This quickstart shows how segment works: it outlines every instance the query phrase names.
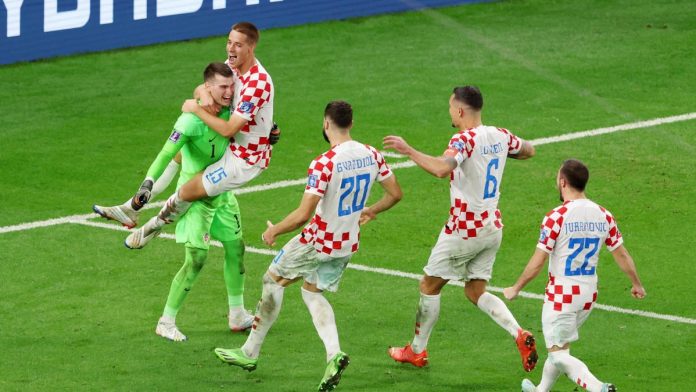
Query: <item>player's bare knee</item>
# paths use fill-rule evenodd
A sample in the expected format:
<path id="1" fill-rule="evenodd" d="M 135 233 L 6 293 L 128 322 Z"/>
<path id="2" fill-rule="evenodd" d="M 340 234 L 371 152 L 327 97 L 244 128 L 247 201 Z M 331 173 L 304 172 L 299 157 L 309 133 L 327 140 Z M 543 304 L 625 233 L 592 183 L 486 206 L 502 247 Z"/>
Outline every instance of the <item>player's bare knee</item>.
<path id="1" fill-rule="evenodd" d="M 481 295 L 483 295 L 486 291 L 486 286 L 485 281 L 477 280 L 472 280 L 465 283 L 465 287 L 464 289 L 466 297 L 476 306 Z"/>
<path id="2" fill-rule="evenodd" d="M 427 295 L 436 295 L 440 293 L 442 288 L 447 282 L 447 280 L 438 277 L 434 277 L 426 275 L 424 275 L 419 284 L 420 292 Z"/>

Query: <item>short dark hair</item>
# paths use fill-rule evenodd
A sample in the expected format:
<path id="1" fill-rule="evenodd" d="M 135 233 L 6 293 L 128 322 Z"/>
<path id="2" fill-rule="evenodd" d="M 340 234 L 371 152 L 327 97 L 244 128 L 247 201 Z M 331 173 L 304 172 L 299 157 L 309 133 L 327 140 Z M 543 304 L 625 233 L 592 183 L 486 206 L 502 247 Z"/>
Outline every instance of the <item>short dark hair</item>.
<path id="1" fill-rule="evenodd" d="M 479 88 L 475 86 L 468 85 L 461 87 L 456 87 L 453 89 L 454 99 L 469 106 L 475 110 L 480 111 L 483 106 L 483 98 Z"/>
<path id="2" fill-rule="evenodd" d="M 247 36 L 248 42 L 252 44 L 256 44 L 259 40 L 259 36 L 260 36 L 258 28 L 250 22 L 238 22 L 231 27 L 231 31 L 237 31 Z"/>
<path id="3" fill-rule="evenodd" d="M 204 81 L 208 81 L 212 79 L 217 75 L 220 75 L 224 77 L 233 77 L 233 72 L 228 65 L 220 62 L 213 62 L 208 65 L 205 69 L 203 75 Z"/>
<path id="4" fill-rule="evenodd" d="M 589 172 L 587 166 L 581 161 L 574 159 L 569 159 L 564 161 L 560 170 L 560 174 L 562 178 L 566 179 L 571 187 L 579 191 L 584 191 L 584 190 L 589 179 Z"/>
<path id="5" fill-rule="evenodd" d="M 342 101 L 333 101 L 328 103 L 325 109 L 324 116 L 329 118 L 335 125 L 341 128 L 348 128 L 352 123 L 353 111 L 351 106 L 348 102 Z"/>

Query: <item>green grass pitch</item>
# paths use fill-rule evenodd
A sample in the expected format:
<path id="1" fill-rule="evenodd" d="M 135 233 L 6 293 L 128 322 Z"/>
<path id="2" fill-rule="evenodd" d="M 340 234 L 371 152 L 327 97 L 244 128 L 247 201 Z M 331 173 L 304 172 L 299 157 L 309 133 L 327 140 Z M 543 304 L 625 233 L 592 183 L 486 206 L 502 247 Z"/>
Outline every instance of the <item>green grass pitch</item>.
<path id="1" fill-rule="evenodd" d="M 79 56 L 0 67 L 0 358 L 0 391 L 220 391 L 303 391 L 315 389 L 324 370 L 324 350 L 295 285 L 286 290 L 284 307 L 263 348 L 257 371 L 249 373 L 222 365 L 213 355 L 212 348 L 241 346 L 246 336 L 226 329 L 226 299 L 221 270 L 222 251 L 213 247 L 206 267 L 176 321 L 190 341 L 178 345 L 153 334 L 172 278 L 183 261 L 183 247 L 162 237 L 140 252 L 123 248 L 124 231 L 67 223 L 9 231 L 8 227 L 91 212 L 92 203 L 119 204 L 136 189 L 208 62 L 225 59 L 225 38 L 221 37 Z M 251 185 L 303 178 L 310 160 L 327 148 L 319 133 L 324 105 L 331 99 L 346 99 L 355 106 L 355 139 L 380 147 L 383 135 L 400 134 L 420 150 L 439 155 L 451 136 L 446 102 L 454 85 L 477 84 L 485 94 L 484 123 L 505 127 L 528 140 L 696 112 L 694 67 L 696 30 L 692 1 L 666 0 L 563 1 L 523 0 L 485 3 L 263 31 L 257 55 L 275 79 L 277 120 L 284 132 L 269 170 Z M 621 391 L 685 391 L 693 389 L 693 360 L 696 348 L 696 310 L 694 242 L 696 119 L 537 146 L 537 157 L 525 162 L 508 161 L 500 205 L 506 226 L 491 285 L 502 288 L 514 281 L 532 254 L 542 215 L 559 203 L 553 181 L 559 163 L 572 156 L 586 161 L 592 173 L 587 195 L 614 213 L 649 294 L 642 302 L 630 298 L 630 284 L 606 252 L 601 254 L 599 304 L 685 318 L 687 322 L 596 310 L 581 330 L 581 339 L 571 349 L 600 379 L 614 382 Z M 512 339 L 465 299 L 459 286 L 444 288 L 441 317 L 430 339 L 430 365 L 422 370 L 392 362 L 385 353 L 388 345 L 402 345 L 412 337 L 418 290 L 416 279 L 348 269 L 338 293 L 327 295 L 335 310 L 342 347 L 353 359 L 338 388 L 344 391 L 516 391 L 523 376 L 539 381 L 542 367 L 525 375 Z M 353 263 L 419 275 L 448 212 L 448 184 L 412 167 L 394 170 L 406 194 L 402 203 L 363 229 L 361 248 Z M 259 236 L 267 218 L 277 222 L 300 202 L 301 185 L 239 195 L 248 246 L 263 249 Z M 247 276 L 246 305 L 252 309 L 260 294 L 260 278 L 272 257 L 249 251 L 246 258 Z M 520 298 L 509 305 L 521 324 L 541 336 L 541 300 Z M 576 385 L 561 377 L 553 391 L 576 391 Z M 540 276 L 525 291 L 541 295 L 545 282 Z"/>

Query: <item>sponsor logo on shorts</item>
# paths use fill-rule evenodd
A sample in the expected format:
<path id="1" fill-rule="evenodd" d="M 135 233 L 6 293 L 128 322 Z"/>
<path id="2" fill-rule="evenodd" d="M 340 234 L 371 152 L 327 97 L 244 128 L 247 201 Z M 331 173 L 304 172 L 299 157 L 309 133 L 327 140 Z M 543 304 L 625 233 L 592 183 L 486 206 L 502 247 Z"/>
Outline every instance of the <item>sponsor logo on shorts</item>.
<path id="1" fill-rule="evenodd" d="M 177 132 L 179 131 L 174 130 L 171 134 L 169 138 L 170 141 L 174 143 L 178 142 L 179 138 L 180 140 L 181 133 Z"/>
<path id="2" fill-rule="evenodd" d="M 241 102 L 238 108 L 242 113 L 247 113 L 247 114 L 252 112 L 254 108 L 254 104 L 252 102 L 246 101 L 242 101 L 244 102 Z"/>
<path id="3" fill-rule="evenodd" d="M 203 237 L 203 241 L 206 243 L 208 243 L 210 240 L 210 235 L 209 233 L 205 233 Z"/>
<path id="4" fill-rule="evenodd" d="M 308 180 L 308 186 L 311 187 L 316 188 L 318 183 L 318 177 L 315 175 L 309 175 Z"/>

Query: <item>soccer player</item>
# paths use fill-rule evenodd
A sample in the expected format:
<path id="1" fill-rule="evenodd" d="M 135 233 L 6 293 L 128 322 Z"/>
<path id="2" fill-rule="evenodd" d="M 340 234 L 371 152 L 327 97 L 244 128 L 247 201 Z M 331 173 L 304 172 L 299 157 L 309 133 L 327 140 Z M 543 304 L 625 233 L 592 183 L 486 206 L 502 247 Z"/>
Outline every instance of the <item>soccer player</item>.
<path id="1" fill-rule="evenodd" d="M 590 314 L 597 297 L 597 268 L 600 246 L 604 243 L 618 265 L 632 282 L 631 295 L 641 300 L 646 294 L 637 273 L 633 259 L 623 245 L 623 239 L 612 213 L 587 198 L 584 191 L 589 178 L 589 172 L 586 166 L 578 160 L 570 159 L 563 163 L 557 175 L 556 182 L 563 204 L 549 212 L 542 221 L 540 235 L 535 251 L 524 270 L 514 285 L 504 289 L 504 296 L 510 300 L 514 299 L 525 286 L 538 275 L 547 260 L 549 276 L 542 313 L 542 328 L 549 354 L 544 366 L 541 382 L 536 388 L 528 378 L 522 381 L 522 392 L 545 392 L 550 390 L 559 376 L 564 374 L 581 387 L 591 392 L 605 392 L 616 391 L 615 386 L 598 380 L 583 362 L 570 354 L 570 343 L 578 340 L 578 330 Z"/>
<path id="2" fill-rule="evenodd" d="M 285 287 L 303 278 L 302 297 L 309 310 L 317 331 L 325 346 L 327 367 L 317 390 L 326 392 L 336 387 L 344 370 L 349 365 L 349 357 L 340 349 L 333 308 L 322 294 L 323 290 L 336 291 L 341 277 L 352 255 L 359 249 L 359 225 L 374 219 L 377 214 L 390 208 L 401 199 L 402 193 L 395 177 L 382 156 L 376 149 L 353 140 L 350 133 L 352 126 L 352 108 L 346 101 L 332 101 L 325 107 L 323 127 L 324 136 L 331 145 L 330 149 L 313 160 L 309 167 L 307 185 L 299 207 L 274 226 L 269 220 L 267 229 L 261 236 L 267 245 L 274 245 L 278 236 L 301 227 L 312 217 L 311 222 L 282 248 L 272 262 L 263 278 L 262 296 L 258 304 L 252 329 L 244 345 L 235 349 L 215 349 L 216 355 L 223 361 L 250 371 L 256 368 L 261 345 L 280 312 Z M 383 197 L 370 207 L 364 207 L 375 180 L 386 190 Z"/>
<path id="3" fill-rule="evenodd" d="M 534 368 L 537 358 L 534 336 L 522 329 L 502 300 L 486 291 L 487 282 L 491 277 L 494 261 L 502 239 L 502 224 L 500 212 L 497 208 L 506 158 L 525 159 L 536 154 L 533 146 L 505 129 L 483 125 L 481 117 L 483 98 L 478 88 L 474 86 L 455 87 L 449 101 L 449 113 L 454 127 L 460 130 L 451 137 L 448 147 L 441 157 L 428 156 L 408 145 L 405 140 L 397 136 L 384 137 L 384 147 L 406 155 L 427 172 L 440 178 L 449 177 L 451 206 L 448 220 L 441 232 L 424 269 L 425 274 L 420 282 L 420 297 L 415 326 L 415 335 L 411 342 L 404 347 L 391 347 L 388 352 L 394 360 L 422 367 L 428 363 L 427 344 L 432 330 L 439 317 L 441 290 L 449 280 L 465 280 L 465 296 L 514 338 L 520 351 L 524 369 L 529 372 Z"/>
<path id="4" fill-rule="evenodd" d="M 130 248 L 142 248 L 153 238 L 158 235 L 164 225 L 171 222 L 184 213 L 193 201 L 206 197 L 218 195 L 226 191 L 240 187 L 255 178 L 268 167 L 271 157 L 271 145 L 269 139 L 273 121 L 273 109 L 274 91 L 271 77 L 255 56 L 254 51 L 259 38 L 259 31 L 252 23 L 241 22 L 234 25 L 229 33 L 227 45 L 228 58 L 227 63 L 234 71 L 239 83 L 235 85 L 235 102 L 236 108 L 228 120 L 222 119 L 211 114 L 194 99 L 185 101 L 182 107 L 182 112 L 191 112 L 197 116 L 207 125 L 225 138 L 234 139 L 220 160 L 206 168 L 204 172 L 195 175 L 169 198 L 159 213 L 139 229 L 133 232 L 127 237 L 126 242 Z"/>
<path id="5" fill-rule="evenodd" d="M 185 244 L 186 256 L 184 264 L 173 280 L 163 314 L 156 327 L 157 334 L 173 341 L 186 341 L 186 336 L 179 331 L 175 323 L 176 315 L 206 262 L 211 236 L 222 242 L 225 253 L 224 276 L 227 287 L 230 310 L 228 317 L 229 327 L 234 331 L 249 329 L 254 318 L 245 311 L 243 304 L 244 276 L 243 258 L 244 248 L 239 208 L 235 197 L 229 191 L 216 197 L 203 199 L 192 204 L 191 208 L 179 221 L 176 227 L 176 241 Z M 147 177 L 157 181 L 166 166 L 178 152 L 182 153 L 182 168 L 178 183 L 179 186 L 210 164 L 218 160 L 228 146 L 230 141 L 219 135 L 208 127 L 195 115 L 183 112 L 178 119 L 170 136 L 159 154 L 148 170 Z M 219 115 L 222 119 L 230 116 L 229 107 L 233 94 L 234 83 L 233 72 L 225 63 L 210 63 L 204 71 L 205 86 L 221 109 Z"/>

